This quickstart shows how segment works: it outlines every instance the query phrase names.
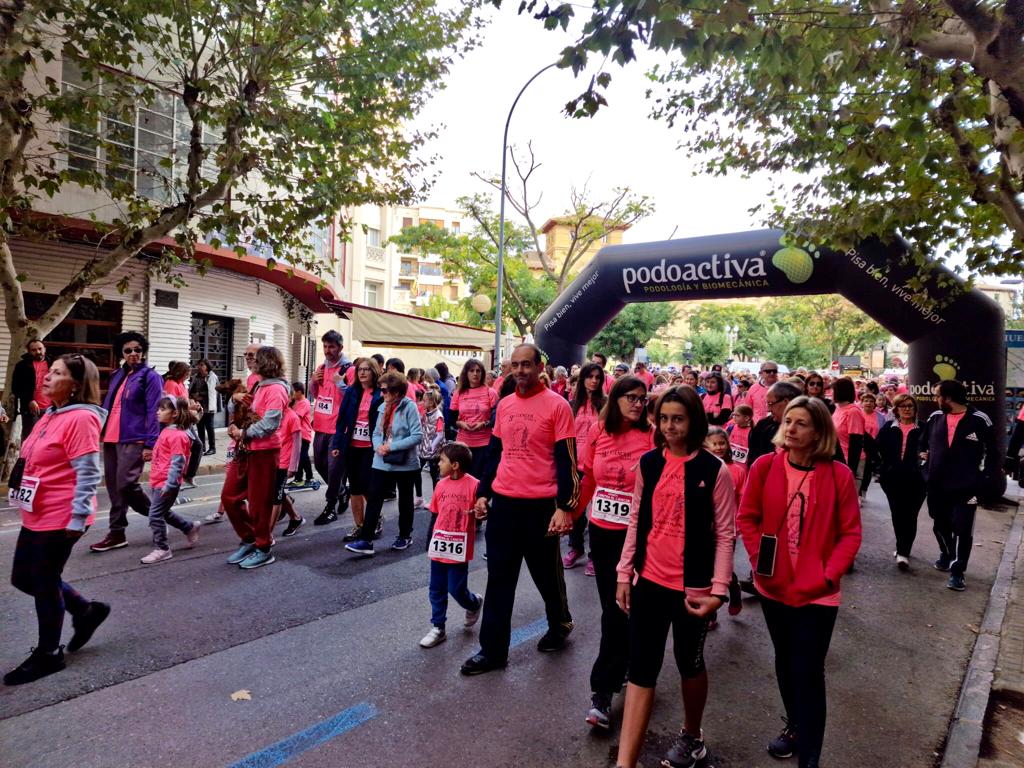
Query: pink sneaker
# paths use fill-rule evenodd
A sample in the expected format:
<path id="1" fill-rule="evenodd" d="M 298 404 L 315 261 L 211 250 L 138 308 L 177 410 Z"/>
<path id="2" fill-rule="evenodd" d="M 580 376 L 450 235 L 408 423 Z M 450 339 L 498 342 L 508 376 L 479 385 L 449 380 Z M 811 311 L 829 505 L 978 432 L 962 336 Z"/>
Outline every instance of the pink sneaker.
<path id="1" fill-rule="evenodd" d="M 588 560 L 587 564 L 585 568 L 585 575 L 589 577 L 595 577 L 596 575 L 594 567 L 592 560 Z"/>
<path id="2" fill-rule="evenodd" d="M 566 569 L 570 569 L 577 565 L 579 561 L 583 556 L 583 553 L 579 552 L 574 549 L 570 548 L 567 554 L 563 558 L 563 567 Z"/>
<path id="3" fill-rule="evenodd" d="M 155 549 L 140 559 L 140 563 L 147 565 L 156 564 L 172 559 L 173 553 L 169 550 Z"/>
<path id="4" fill-rule="evenodd" d="M 188 548 L 194 547 L 198 541 L 200 532 L 200 524 L 194 523 L 191 529 L 185 534 Z"/>

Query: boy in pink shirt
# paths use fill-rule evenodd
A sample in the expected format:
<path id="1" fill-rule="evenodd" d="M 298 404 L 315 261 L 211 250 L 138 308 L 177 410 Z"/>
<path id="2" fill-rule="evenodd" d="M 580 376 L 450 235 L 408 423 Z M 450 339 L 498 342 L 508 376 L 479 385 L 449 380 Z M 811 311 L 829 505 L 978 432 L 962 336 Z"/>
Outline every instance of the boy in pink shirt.
<path id="1" fill-rule="evenodd" d="M 479 483 L 472 475 L 466 473 L 464 468 L 470 466 L 473 460 L 471 450 L 459 441 L 442 446 L 439 459 L 440 480 L 433 493 L 429 507 L 433 516 L 428 551 L 430 567 L 429 597 L 432 611 L 431 630 L 419 641 L 422 648 L 434 647 L 446 639 L 445 630 L 448 594 L 466 611 L 464 627 L 472 627 L 478 621 L 484 598 L 468 590 L 468 564 L 472 560 L 476 514 L 473 508 Z"/>

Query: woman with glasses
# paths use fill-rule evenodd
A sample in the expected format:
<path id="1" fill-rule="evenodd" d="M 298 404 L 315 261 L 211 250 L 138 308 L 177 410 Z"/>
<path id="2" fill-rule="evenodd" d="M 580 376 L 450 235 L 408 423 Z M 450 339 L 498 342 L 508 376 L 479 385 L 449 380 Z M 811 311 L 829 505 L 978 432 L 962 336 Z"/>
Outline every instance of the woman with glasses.
<path id="1" fill-rule="evenodd" d="M 917 519 L 926 496 L 926 485 L 918 455 L 924 446 L 921 442 L 923 424 L 917 420 L 918 408 L 916 401 L 911 395 L 905 393 L 896 396 L 894 403 L 895 420 L 886 423 L 879 431 L 877 446 L 879 466 L 879 483 L 888 500 L 896 540 L 895 561 L 899 570 L 908 570 L 911 550 L 917 533 Z"/>
<path id="2" fill-rule="evenodd" d="M 706 393 L 702 396 L 702 400 L 709 424 L 722 427 L 730 422 L 734 405 L 732 395 L 726 388 L 721 372 L 713 371 L 706 375 L 705 380 Z"/>
<path id="3" fill-rule="evenodd" d="M 627 669 L 629 654 L 628 619 L 616 604 L 617 565 L 620 559 L 632 508 L 637 464 L 641 456 L 653 448 L 653 431 L 646 414 L 647 384 L 637 376 L 627 375 L 617 380 L 609 393 L 607 404 L 601 412 L 600 421 L 587 434 L 585 448 L 578 449 L 581 456 L 582 489 L 579 510 L 589 509 L 591 555 L 602 612 L 600 647 L 591 674 L 592 705 L 585 720 L 593 727 L 609 729 L 612 696 L 620 691 Z"/>
<path id="4" fill-rule="evenodd" d="M 841 599 L 840 580 L 852 564 L 861 544 L 861 525 L 857 491 L 853 474 L 847 466 L 835 461 L 836 432 L 828 410 L 819 399 L 803 396 L 793 399 L 786 408 L 774 443 L 783 450 L 759 458 L 750 470 L 736 523 L 754 570 L 754 583 L 761 596 L 762 611 L 775 651 L 775 672 L 785 712 L 785 729 L 768 744 L 768 752 L 777 759 L 799 754 L 799 768 L 818 768 L 825 727 L 826 697 L 824 666 Z"/>
<path id="5" fill-rule="evenodd" d="M 831 413 L 835 411 L 835 405 L 830 398 L 826 396 L 824 379 L 820 374 L 812 373 L 807 378 L 805 384 L 805 392 L 808 397 L 815 397 L 822 401 Z"/>
<path id="6" fill-rule="evenodd" d="M 587 437 L 598 422 L 606 402 L 605 377 L 603 367 L 597 363 L 587 363 L 580 371 L 580 382 L 571 403 L 574 420 L 576 439 L 578 468 L 582 472 L 590 442 Z M 573 530 L 569 537 L 569 550 L 563 558 L 563 567 L 567 569 L 573 568 L 583 558 L 585 551 L 585 533 L 588 523 L 586 515 L 581 514 L 574 523 Z M 587 573 L 593 575 L 593 564 L 588 560 Z M 627 377 L 621 377 L 616 383 Z M 646 384 L 644 390 L 646 396 Z"/>
<path id="7" fill-rule="evenodd" d="M 379 407 L 384 400 L 378 384 L 381 374 L 380 366 L 373 357 L 361 357 L 354 362 L 356 380 L 353 386 L 347 388 L 340 407 L 334 437 L 331 444 L 333 457 L 343 456 L 346 475 L 348 479 L 351 496 L 350 504 L 353 516 L 353 527 L 343 540 L 354 541 L 358 539 L 363 526 L 373 458 L 372 437 L 376 424 Z M 379 537 L 380 532 L 376 530 L 367 533 L 375 538 Z"/>

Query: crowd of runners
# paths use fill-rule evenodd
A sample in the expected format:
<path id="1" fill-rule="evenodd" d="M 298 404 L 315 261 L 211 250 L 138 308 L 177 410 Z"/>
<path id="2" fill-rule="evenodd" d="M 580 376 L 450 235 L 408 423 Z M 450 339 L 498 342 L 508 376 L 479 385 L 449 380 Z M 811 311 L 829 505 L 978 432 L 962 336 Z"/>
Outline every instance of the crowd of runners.
<path id="1" fill-rule="evenodd" d="M 398 498 L 391 550 L 425 547 L 430 622 L 418 645 L 430 649 L 445 640 L 449 596 L 463 609 L 466 628 L 479 623 L 480 650 L 461 665 L 469 677 L 507 666 L 514 599 L 523 561 L 544 603 L 548 629 L 536 647 L 547 654 L 562 649 L 574 628 L 563 572 L 582 563 L 594 580 L 602 617 L 584 720 L 596 729 L 612 728 L 612 700 L 624 690 L 617 764 L 634 767 L 642 748 L 670 628 L 681 687 L 684 722 L 664 764 L 691 767 L 707 756 L 701 722 L 710 687 L 702 650 L 722 611 L 740 613 L 742 590 L 758 596 L 772 644 L 785 727 L 766 747 L 777 759 L 797 755 L 800 768 L 818 767 L 826 722 L 825 660 L 842 599 L 841 578 L 853 568 L 861 542 L 860 500 L 876 477 L 892 511 L 894 567 L 909 570 L 920 508 L 926 501 L 937 547 L 931 567 L 948 573 L 946 587 L 963 591 L 977 502 L 997 492 L 1003 468 L 990 418 L 968 404 L 964 384 L 948 379 L 935 387 L 936 411 L 926 415 L 900 379 L 854 380 L 801 369 L 783 379 L 775 362 L 763 362 L 756 377 L 733 376 L 728 370 L 616 365 L 609 374 L 602 354 L 572 369 L 546 366 L 538 347 L 522 343 L 496 372 L 471 359 L 455 379 L 443 363 L 425 371 L 376 356 L 347 359 L 338 332 L 323 335 L 323 359 L 308 386 L 284 379 L 284 358 L 277 348 L 252 344 L 245 350 L 248 380 L 219 382 L 208 361 L 170 364 L 164 376 L 147 364 L 148 340 L 136 331 L 120 334 L 115 350 L 122 360 L 101 401 L 98 369 L 85 356 L 68 354 L 47 363 L 43 341 L 30 342 L 17 383 L 24 442 L 8 485 L 23 520 L 14 555 L 12 584 L 35 600 L 40 640 L 28 659 L 3 677 L 7 686 L 27 683 L 65 668 L 64 652 L 82 648 L 112 610 L 108 604 L 84 597 L 62 578 L 71 549 L 93 523 L 101 478 L 111 499 L 108 529 L 89 549 L 98 554 L 127 547 L 128 508 L 148 517 L 153 549 L 139 559 L 147 567 L 168 561 L 176 547 L 199 545 L 202 526 L 228 519 L 239 543 L 225 563 L 247 571 L 275 563 L 278 537 L 292 537 L 306 521 L 296 512 L 288 491 L 323 481 L 326 505 L 312 524 L 331 525 L 350 508 L 353 524 L 338 536 L 339 551 L 357 559 L 375 556 L 385 529 L 384 503 Z M 219 511 L 193 522 L 173 509 L 203 458 L 216 452 L 214 424 L 220 412 L 227 411 L 227 460 Z M 482 529 L 488 579 L 482 595 L 471 590 L 469 569 Z M 429 530 L 414 532 L 414 510 L 424 505 L 431 511 Z M 71 614 L 73 636 L 61 646 L 64 613 Z M 745 554 L 737 574 L 733 553 L 737 537 Z M 1024 418 L 1009 450 L 1024 444 Z"/>

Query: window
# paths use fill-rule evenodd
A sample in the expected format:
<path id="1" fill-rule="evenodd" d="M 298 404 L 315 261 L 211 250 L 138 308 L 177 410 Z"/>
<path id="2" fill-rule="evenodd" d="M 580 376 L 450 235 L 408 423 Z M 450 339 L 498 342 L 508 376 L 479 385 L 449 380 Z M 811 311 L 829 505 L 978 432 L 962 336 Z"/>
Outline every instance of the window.
<path id="1" fill-rule="evenodd" d="M 412 217 L 403 217 L 402 222 L 402 229 L 413 227 L 414 225 L 414 221 Z"/>
<path id="2" fill-rule="evenodd" d="M 442 276 L 442 271 L 440 265 L 432 264 L 419 264 L 419 275 Z"/>
<path id="3" fill-rule="evenodd" d="M 420 221 L 421 224 L 429 224 L 434 226 L 440 229 L 444 229 L 444 221 L 431 219 L 421 218 Z"/>
<path id="4" fill-rule="evenodd" d="M 451 232 L 456 235 L 460 233 L 460 222 L 454 220 L 451 225 Z"/>
<path id="5" fill-rule="evenodd" d="M 371 307 L 380 307 L 381 291 L 383 284 L 378 282 L 366 281 L 364 285 L 364 305 Z"/>
<path id="6" fill-rule="evenodd" d="M 369 228 L 366 230 L 367 238 L 367 245 L 375 247 L 381 247 L 381 233 L 380 229 L 373 228 Z"/>

